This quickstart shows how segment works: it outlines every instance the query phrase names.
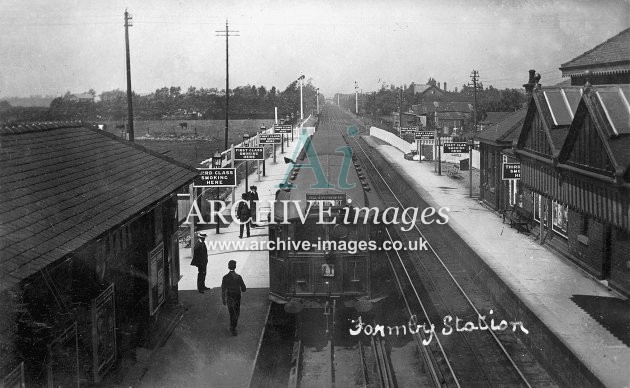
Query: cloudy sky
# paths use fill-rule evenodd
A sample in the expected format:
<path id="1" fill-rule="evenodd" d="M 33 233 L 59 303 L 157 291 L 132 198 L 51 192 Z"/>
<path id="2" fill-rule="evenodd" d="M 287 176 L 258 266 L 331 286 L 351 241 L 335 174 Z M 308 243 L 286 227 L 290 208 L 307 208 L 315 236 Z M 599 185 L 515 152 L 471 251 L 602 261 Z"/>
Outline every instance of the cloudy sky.
<path id="1" fill-rule="evenodd" d="M 126 88 L 123 13 L 127 7 L 134 18 L 130 33 L 132 80 L 134 91 L 147 93 L 164 86 L 225 88 L 225 38 L 217 37 L 216 30 L 225 29 L 225 20 L 241 35 L 230 39 L 230 87 L 249 84 L 283 89 L 302 73 L 325 94 L 354 91 L 354 80 L 365 91 L 376 90 L 383 83 L 400 85 L 412 82 L 423 83 L 430 77 L 447 83 L 449 90 L 468 82 L 472 69 L 478 70 L 483 84 L 498 87 L 520 87 L 527 79 L 527 69 L 535 69 L 542 74 L 541 84 L 551 85 L 561 81 L 559 66 L 630 26 L 630 2 L 621 0 L 582 1 L 552 0 L 511 1 L 505 0 L 434 1 L 414 0 L 304 0 L 247 1 L 199 0 L 126 0 L 0 0 L 0 97 L 84 92 L 91 88 L 98 92 Z"/>

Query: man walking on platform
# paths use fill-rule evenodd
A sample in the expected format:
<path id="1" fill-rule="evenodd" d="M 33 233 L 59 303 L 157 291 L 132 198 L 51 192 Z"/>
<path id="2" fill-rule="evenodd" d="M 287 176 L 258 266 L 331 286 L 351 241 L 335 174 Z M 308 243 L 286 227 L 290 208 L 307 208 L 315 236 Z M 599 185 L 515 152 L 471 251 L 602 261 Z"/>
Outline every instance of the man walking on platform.
<path id="1" fill-rule="evenodd" d="M 237 336 L 236 328 L 240 312 L 241 292 L 246 292 L 246 287 L 241 276 L 235 272 L 236 265 L 236 261 L 230 260 L 228 264 L 228 269 L 231 271 L 223 277 L 221 286 L 222 292 L 222 299 L 223 305 L 227 305 L 230 318 L 230 330 L 233 336 Z"/>
<path id="2" fill-rule="evenodd" d="M 259 226 L 256 224 L 257 218 L 257 201 L 259 201 L 259 196 L 257 192 L 257 187 L 254 185 L 252 185 L 248 194 L 250 213 L 251 211 L 252 221 L 251 226 L 255 228 Z"/>
<path id="3" fill-rule="evenodd" d="M 248 194 L 243 192 L 242 197 L 242 202 L 240 202 L 237 211 L 237 217 L 241 223 L 240 226 L 240 231 L 239 238 L 243 237 L 244 228 L 246 228 L 247 233 L 247 237 L 250 237 L 251 213 L 250 209 L 247 204 L 248 198 Z"/>
<path id="4" fill-rule="evenodd" d="M 207 248 L 205 244 L 206 233 L 197 233 L 194 245 L 193 254 L 191 265 L 198 267 L 198 271 L 197 286 L 199 293 L 205 293 L 205 289 L 206 290 L 210 289 L 205 286 L 206 270 L 208 261 Z"/>

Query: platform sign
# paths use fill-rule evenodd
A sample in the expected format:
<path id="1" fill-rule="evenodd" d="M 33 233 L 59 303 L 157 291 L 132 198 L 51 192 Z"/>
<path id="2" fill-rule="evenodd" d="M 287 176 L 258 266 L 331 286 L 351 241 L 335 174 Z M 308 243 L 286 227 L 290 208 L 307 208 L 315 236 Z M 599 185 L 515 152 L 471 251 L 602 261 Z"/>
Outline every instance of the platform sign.
<path id="1" fill-rule="evenodd" d="M 92 300 L 92 341 L 94 382 L 98 383 L 111 367 L 114 363 L 116 359 L 116 334 L 115 301 L 114 285 L 113 283 L 96 298 Z"/>
<path id="2" fill-rule="evenodd" d="M 416 127 L 401 127 L 400 129 L 400 133 L 403 134 L 412 134 L 416 132 Z"/>
<path id="3" fill-rule="evenodd" d="M 444 143 L 443 148 L 443 153 L 453 153 L 457 154 L 468 153 L 468 144 L 465 142 L 454 142 L 452 143 Z"/>
<path id="4" fill-rule="evenodd" d="M 234 148 L 235 152 L 235 156 L 234 161 L 264 160 L 264 147 L 238 147 Z"/>
<path id="5" fill-rule="evenodd" d="M 259 137 L 259 145 L 277 144 L 281 144 L 282 139 L 281 138 L 281 134 L 279 133 L 276 133 L 272 134 L 260 134 Z"/>
<path id="6" fill-rule="evenodd" d="M 325 203 L 329 203 L 331 207 L 342 207 L 346 206 L 347 202 L 346 193 L 328 193 L 324 194 L 306 193 L 306 201 L 313 201 L 312 208 L 317 208 L 320 203 L 315 201 L 324 201 Z"/>
<path id="7" fill-rule="evenodd" d="M 292 127 L 292 125 L 288 124 L 275 124 L 274 127 L 274 133 L 278 133 L 282 134 L 285 133 L 291 133 Z"/>
<path id="8" fill-rule="evenodd" d="M 502 166 L 502 180 L 520 180 L 521 178 L 521 164 L 519 163 L 503 163 Z"/>
<path id="9" fill-rule="evenodd" d="M 236 187 L 236 168 L 198 168 L 200 174 L 195 179 L 193 186 L 202 188 L 217 187 Z"/>
<path id="10" fill-rule="evenodd" d="M 418 140 L 433 140 L 435 137 L 435 132 L 433 131 L 419 131 L 415 133 L 415 139 Z"/>
<path id="11" fill-rule="evenodd" d="M 161 241 L 148 255 L 148 269 L 149 291 L 149 303 L 150 315 L 153 316 L 165 300 L 165 281 L 164 258 L 164 245 Z"/>

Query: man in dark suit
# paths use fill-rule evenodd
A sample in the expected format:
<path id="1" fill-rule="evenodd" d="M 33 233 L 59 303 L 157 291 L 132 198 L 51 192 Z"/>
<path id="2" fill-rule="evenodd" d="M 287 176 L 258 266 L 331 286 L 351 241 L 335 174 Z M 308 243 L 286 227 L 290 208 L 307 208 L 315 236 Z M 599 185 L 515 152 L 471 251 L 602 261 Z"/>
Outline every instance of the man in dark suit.
<path id="1" fill-rule="evenodd" d="M 240 226 L 240 231 L 239 238 L 243 238 L 243 233 L 245 227 L 247 232 L 247 237 L 250 237 L 251 213 L 250 209 L 247 204 L 248 198 L 248 194 L 243 192 L 242 197 L 242 201 L 239 203 L 236 216 L 241 223 Z"/>
<path id="2" fill-rule="evenodd" d="M 236 328 L 240 312 L 241 292 L 246 292 L 246 287 L 241 276 L 235 272 L 236 265 L 236 261 L 230 260 L 228 264 L 228 268 L 230 272 L 223 277 L 221 286 L 222 292 L 222 303 L 227 306 L 230 318 L 230 330 L 233 336 L 237 336 Z"/>
<path id="3" fill-rule="evenodd" d="M 197 233 L 196 236 L 193 252 L 193 257 L 191 263 L 192 266 L 198 267 L 198 271 L 197 286 L 199 293 L 205 293 L 205 289 L 206 290 L 210 289 L 205 286 L 206 270 L 208 261 L 207 248 L 205 244 L 206 233 Z"/>
<path id="4" fill-rule="evenodd" d="M 257 192 L 257 187 L 253 185 L 252 185 L 248 194 L 249 206 L 251 212 L 252 220 L 252 227 L 259 227 L 256 223 L 257 219 L 257 210 L 256 212 L 257 204 L 256 200 L 257 201 L 259 200 L 259 196 Z"/>

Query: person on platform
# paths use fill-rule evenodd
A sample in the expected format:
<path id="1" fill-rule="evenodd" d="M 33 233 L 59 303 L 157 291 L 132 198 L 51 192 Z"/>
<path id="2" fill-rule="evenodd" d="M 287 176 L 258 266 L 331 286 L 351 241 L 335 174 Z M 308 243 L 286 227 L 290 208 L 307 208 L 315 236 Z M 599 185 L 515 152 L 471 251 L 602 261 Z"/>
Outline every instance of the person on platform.
<path id="1" fill-rule="evenodd" d="M 227 306 L 230 318 L 230 330 L 233 336 L 237 335 L 236 329 L 240 312 L 241 292 L 246 292 L 246 287 L 241 276 L 235 272 L 236 265 L 236 261 L 230 260 L 228 264 L 229 273 L 224 276 L 222 280 L 221 291 L 222 289 L 222 302 L 224 306 Z"/>
<path id="2" fill-rule="evenodd" d="M 240 202 L 237 211 L 237 217 L 241 223 L 240 226 L 240 233 L 239 238 L 243 238 L 243 232 L 245 227 L 247 231 L 247 237 L 250 237 L 251 213 L 250 209 L 247 204 L 248 198 L 249 197 L 248 193 L 242 193 L 242 201 L 246 202 Z"/>
<path id="3" fill-rule="evenodd" d="M 257 201 L 259 200 L 259 196 L 257 192 L 257 187 L 254 185 L 252 185 L 248 194 L 249 205 L 253 219 L 252 222 L 252 227 L 259 227 L 256 223 L 257 219 L 257 211 L 256 213 L 257 205 Z"/>
<path id="4" fill-rule="evenodd" d="M 206 270 L 208 261 L 207 248 L 205 244 L 205 240 L 206 234 L 200 232 L 196 233 L 196 237 L 193 252 L 193 257 L 191 263 L 192 266 L 196 266 L 198 270 L 197 286 L 199 293 L 205 293 L 209 288 L 205 286 Z"/>

